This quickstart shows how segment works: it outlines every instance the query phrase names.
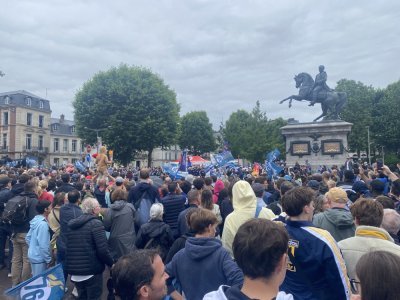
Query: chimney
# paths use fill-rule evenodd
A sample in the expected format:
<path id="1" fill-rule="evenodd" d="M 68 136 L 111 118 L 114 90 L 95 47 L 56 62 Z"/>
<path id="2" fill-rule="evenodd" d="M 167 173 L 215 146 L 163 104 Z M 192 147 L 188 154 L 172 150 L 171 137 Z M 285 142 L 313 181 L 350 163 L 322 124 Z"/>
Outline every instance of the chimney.
<path id="1" fill-rule="evenodd" d="M 65 118 L 64 114 L 61 114 L 60 119 L 60 123 L 64 123 L 64 118 Z"/>

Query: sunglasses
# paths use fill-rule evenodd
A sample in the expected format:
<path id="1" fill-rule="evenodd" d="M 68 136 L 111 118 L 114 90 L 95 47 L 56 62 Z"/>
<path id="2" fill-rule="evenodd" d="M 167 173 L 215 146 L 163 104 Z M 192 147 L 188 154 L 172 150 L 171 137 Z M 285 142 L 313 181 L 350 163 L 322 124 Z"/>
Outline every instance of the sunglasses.
<path id="1" fill-rule="evenodd" d="M 350 282 L 351 290 L 353 294 L 359 294 L 359 292 L 358 285 L 361 283 L 355 279 L 351 279 Z"/>

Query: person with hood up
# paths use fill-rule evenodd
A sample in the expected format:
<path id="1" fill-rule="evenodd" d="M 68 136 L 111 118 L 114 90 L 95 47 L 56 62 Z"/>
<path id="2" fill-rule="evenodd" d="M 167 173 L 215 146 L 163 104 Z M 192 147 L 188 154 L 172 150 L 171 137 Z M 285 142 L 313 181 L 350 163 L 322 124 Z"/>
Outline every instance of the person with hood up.
<path id="1" fill-rule="evenodd" d="M 257 200 L 253 190 L 250 184 L 246 181 L 241 180 L 235 183 L 232 190 L 232 195 L 233 197 L 232 202 L 234 211 L 226 217 L 222 237 L 222 243 L 225 248 L 233 256 L 232 248 L 232 244 L 235 236 L 240 226 L 248 220 L 252 218 L 261 218 L 271 220 L 275 218 L 274 213 L 270 209 L 263 207 L 257 207 Z"/>
<path id="2" fill-rule="evenodd" d="M 219 193 L 225 188 L 225 186 L 222 180 L 218 179 L 215 183 L 213 191 L 213 203 L 215 204 L 219 203 L 218 202 Z"/>
<path id="3" fill-rule="evenodd" d="M 164 262 L 168 253 L 168 252 L 174 241 L 173 235 L 170 226 L 163 222 L 164 209 L 162 203 L 156 203 L 151 206 L 150 211 L 150 221 L 147 223 L 142 225 L 139 230 L 136 242 L 136 247 L 140 249 L 149 249 L 158 248 L 160 256 Z"/>
<path id="4" fill-rule="evenodd" d="M 120 257 L 130 252 L 135 249 L 135 244 L 136 234 L 134 229 L 135 213 L 135 209 L 132 204 L 126 202 L 128 194 L 124 189 L 116 189 L 111 196 L 112 203 L 106 213 L 103 222 L 106 231 L 111 232 L 108 241 L 109 247 L 112 257 L 116 260 Z"/>
<path id="5" fill-rule="evenodd" d="M 233 246 L 234 258 L 238 265 L 244 273 L 244 281 L 243 286 L 230 286 L 221 285 L 218 290 L 205 295 L 204 300 L 228 300 L 268 299 L 285 300 L 293 300 L 293 296 L 279 291 L 279 287 L 285 277 L 287 265 L 287 255 L 289 238 L 285 228 L 281 225 L 275 222 L 258 219 L 251 219 L 242 225 L 239 229 L 234 239 Z"/>
<path id="6" fill-rule="evenodd" d="M 346 207 L 348 201 L 347 194 L 343 189 L 339 187 L 335 187 L 330 189 L 325 195 L 328 201 L 328 204 L 330 208 L 323 212 L 314 215 L 313 220 L 313 224 L 317 227 L 327 230 L 334 238 L 338 242 L 344 239 L 354 236 L 355 232 L 355 226 L 352 214 Z"/>
<path id="7" fill-rule="evenodd" d="M 26 237 L 26 241 L 28 245 L 28 258 L 31 264 L 32 276 L 35 276 L 45 271 L 52 258 L 50 248 L 50 234 L 48 222 L 47 223 L 46 219 L 50 212 L 50 208 L 51 202 L 47 200 L 39 200 L 36 206 L 36 210 L 38 213 L 30 222 L 30 229 Z"/>
<path id="8" fill-rule="evenodd" d="M 67 232 L 66 247 L 67 248 L 65 266 L 66 272 L 71 275 L 71 280 L 76 286 L 78 293 L 78 299 L 101 299 L 103 287 L 103 272 L 106 266 L 111 267 L 114 262 L 108 248 L 106 235 L 103 224 L 98 217 L 101 207 L 96 199 L 92 198 L 87 198 L 83 201 L 81 206 L 83 214 L 76 218 L 69 221 L 68 226 L 70 230 Z"/>
<path id="9" fill-rule="evenodd" d="M 174 299 L 179 298 L 179 294 L 171 284 L 174 278 L 181 285 L 183 293 L 186 299 L 197 300 L 203 299 L 204 295 L 209 292 L 216 290 L 221 285 L 241 285 L 243 282 L 243 273 L 224 248 L 219 240 L 214 239 L 218 222 L 214 212 L 204 209 L 199 208 L 194 210 L 190 217 L 189 221 L 191 230 L 195 233 L 195 237 L 189 237 L 186 242 L 185 248 L 176 253 L 171 262 L 167 264 L 166 271 L 170 277 L 168 283 L 169 293 Z"/>

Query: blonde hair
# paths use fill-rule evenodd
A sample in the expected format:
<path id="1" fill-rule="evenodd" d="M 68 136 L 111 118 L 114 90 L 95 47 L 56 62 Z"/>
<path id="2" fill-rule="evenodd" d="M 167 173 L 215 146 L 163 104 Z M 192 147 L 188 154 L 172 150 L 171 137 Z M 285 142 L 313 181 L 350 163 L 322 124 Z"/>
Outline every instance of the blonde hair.
<path id="1" fill-rule="evenodd" d="M 102 146 L 100 149 L 100 153 L 105 154 L 106 152 L 107 151 L 105 146 Z"/>
<path id="2" fill-rule="evenodd" d="M 39 187 L 44 190 L 47 189 L 48 185 L 48 181 L 46 180 L 40 180 L 39 183 Z"/>
<path id="3" fill-rule="evenodd" d="M 336 187 L 336 182 L 333 180 L 328 180 L 327 183 L 328 189 L 330 189 Z"/>

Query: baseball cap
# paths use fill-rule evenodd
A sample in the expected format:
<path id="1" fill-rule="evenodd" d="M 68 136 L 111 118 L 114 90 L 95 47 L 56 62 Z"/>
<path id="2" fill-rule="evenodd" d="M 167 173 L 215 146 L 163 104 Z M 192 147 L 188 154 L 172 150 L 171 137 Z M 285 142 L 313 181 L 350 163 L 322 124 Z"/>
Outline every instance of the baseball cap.
<path id="1" fill-rule="evenodd" d="M 346 203 L 348 202 L 348 198 L 347 194 L 345 190 L 339 187 L 335 187 L 333 188 L 332 188 L 325 194 L 329 200 L 339 203 Z"/>
<path id="2" fill-rule="evenodd" d="M 256 195 L 260 192 L 263 192 L 265 189 L 264 185 L 260 183 L 254 183 L 252 186 L 252 188 L 254 192 Z"/>
<path id="3" fill-rule="evenodd" d="M 316 180 L 310 180 L 307 184 L 307 186 L 314 190 L 317 190 L 318 191 L 320 186 L 319 182 Z"/>

